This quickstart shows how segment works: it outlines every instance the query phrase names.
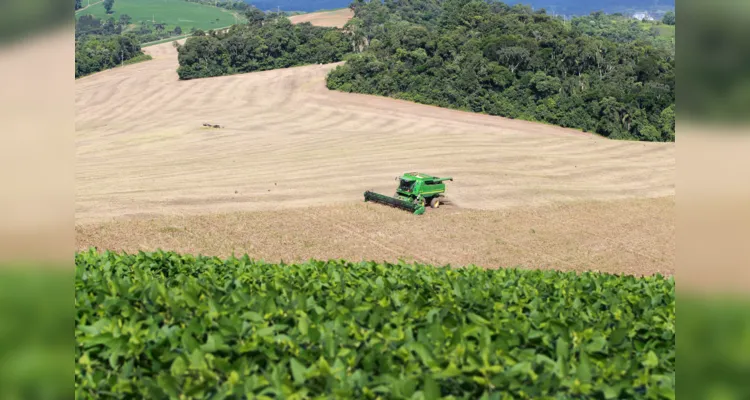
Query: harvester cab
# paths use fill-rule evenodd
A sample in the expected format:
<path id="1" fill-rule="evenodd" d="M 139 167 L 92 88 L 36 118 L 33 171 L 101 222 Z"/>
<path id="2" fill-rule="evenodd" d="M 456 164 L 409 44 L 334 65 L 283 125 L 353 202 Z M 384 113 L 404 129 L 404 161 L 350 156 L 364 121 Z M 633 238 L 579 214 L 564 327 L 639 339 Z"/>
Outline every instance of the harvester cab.
<path id="1" fill-rule="evenodd" d="M 404 173 L 401 177 L 396 178 L 399 184 L 393 197 L 387 196 L 369 191 L 364 192 L 365 202 L 369 201 L 389 205 L 410 211 L 417 215 L 423 214 L 427 205 L 433 208 L 438 208 L 440 204 L 440 200 L 445 192 L 445 181 L 453 181 L 453 177 L 444 177 L 442 178 L 416 172 Z"/>

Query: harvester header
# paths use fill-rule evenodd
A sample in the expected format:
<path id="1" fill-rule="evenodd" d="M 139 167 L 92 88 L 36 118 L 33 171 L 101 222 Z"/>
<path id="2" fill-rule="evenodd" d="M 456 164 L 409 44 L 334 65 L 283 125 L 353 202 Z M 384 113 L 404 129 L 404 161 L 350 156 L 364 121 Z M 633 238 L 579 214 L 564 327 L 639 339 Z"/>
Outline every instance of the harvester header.
<path id="1" fill-rule="evenodd" d="M 434 208 L 438 208 L 442 197 L 445 191 L 445 181 L 453 181 L 453 177 L 439 177 L 417 172 L 408 172 L 397 178 L 399 184 L 393 197 L 388 196 L 368 191 L 364 192 L 364 198 L 367 203 L 369 201 L 388 205 L 407 210 L 417 215 L 424 214 L 426 204 Z"/>

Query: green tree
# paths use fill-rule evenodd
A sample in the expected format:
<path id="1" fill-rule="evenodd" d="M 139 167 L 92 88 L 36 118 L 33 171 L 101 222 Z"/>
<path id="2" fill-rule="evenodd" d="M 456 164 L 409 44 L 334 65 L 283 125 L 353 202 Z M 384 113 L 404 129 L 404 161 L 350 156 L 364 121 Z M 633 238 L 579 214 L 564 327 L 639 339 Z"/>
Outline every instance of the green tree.
<path id="1" fill-rule="evenodd" d="M 182 34 L 182 30 L 180 26 L 176 26 L 173 31 L 175 35 L 180 35 Z"/>
<path id="2" fill-rule="evenodd" d="M 540 98 L 544 98 L 553 95 L 558 92 L 561 88 L 561 83 L 559 78 L 551 76 L 549 76 L 542 71 L 537 71 L 531 78 L 529 82 L 534 91 Z"/>
<path id="3" fill-rule="evenodd" d="M 663 136 L 667 140 L 674 140 L 675 134 L 675 108 L 674 104 L 673 104 L 663 110 L 660 114 L 659 122 L 659 126 Z"/>
<path id="4" fill-rule="evenodd" d="M 662 19 L 662 23 L 669 25 L 676 25 L 676 19 L 675 12 L 671 11 L 667 11 L 669 12 L 666 12 Z"/>
<path id="5" fill-rule="evenodd" d="M 121 29 L 120 26 L 115 23 L 114 18 L 108 18 L 102 25 L 102 29 L 104 34 L 107 35 L 116 35 L 121 33 Z"/>
<path id="6" fill-rule="evenodd" d="M 356 17 L 351 19 L 345 24 L 344 29 L 345 31 L 349 32 L 351 40 L 353 52 L 361 52 L 365 47 L 368 44 L 366 40 L 366 34 L 363 29 L 364 23 L 360 18 L 356 18 Z"/>
<path id="7" fill-rule="evenodd" d="M 91 15 L 82 15 L 77 19 L 75 29 L 75 35 L 76 39 L 80 38 L 87 35 L 99 35 L 103 33 L 101 20 Z"/>
<path id="8" fill-rule="evenodd" d="M 125 14 L 121 14 L 119 18 L 119 22 L 121 26 L 125 27 L 125 26 L 129 25 L 132 19 L 129 15 Z"/>
<path id="9" fill-rule="evenodd" d="M 107 14 L 112 14 L 113 12 L 113 10 L 114 0 L 104 0 L 103 3 L 103 5 L 105 9 Z"/>
<path id="10" fill-rule="evenodd" d="M 640 129 L 640 133 L 643 139 L 647 141 L 661 141 L 661 135 L 659 131 L 654 126 L 650 125 L 646 125 Z"/>
<path id="11" fill-rule="evenodd" d="M 512 46 L 510 47 L 503 47 L 497 51 L 497 59 L 501 64 L 506 66 L 513 73 L 520 67 L 524 66 L 530 60 L 530 54 L 528 49 L 518 46 Z"/>
<path id="12" fill-rule="evenodd" d="M 248 25 L 257 27 L 262 25 L 265 19 L 265 15 L 262 11 L 255 7 L 252 7 L 245 12 L 245 16 L 247 20 Z"/>

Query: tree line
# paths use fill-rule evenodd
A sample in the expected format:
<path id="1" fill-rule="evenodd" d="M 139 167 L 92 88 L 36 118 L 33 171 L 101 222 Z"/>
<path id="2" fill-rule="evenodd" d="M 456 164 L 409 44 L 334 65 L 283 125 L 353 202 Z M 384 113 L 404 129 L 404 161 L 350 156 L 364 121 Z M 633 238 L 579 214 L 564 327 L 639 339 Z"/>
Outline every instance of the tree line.
<path id="1" fill-rule="evenodd" d="M 580 33 L 595 37 L 603 37 L 612 41 L 620 43 L 638 41 L 651 43 L 655 47 L 665 50 L 674 57 L 675 51 L 674 35 L 666 35 L 662 32 L 670 32 L 668 26 L 674 25 L 674 12 L 668 12 L 661 21 L 640 21 L 618 13 L 609 15 L 601 12 L 594 12 L 587 16 L 574 17 L 570 21 L 571 27 Z"/>
<path id="2" fill-rule="evenodd" d="M 185 0 L 185 1 L 213 6 L 230 10 L 244 12 L 253 7 L 249 4 L 241 0 Z"/>
<path id="3" fill-rule="evenodd" d="M 87 36 L 75 42 L 75 77 L 77 78 L 120 65 L 133 62 L 137 60 L 150 58 L 143 53 L 137 39 L 132 35 L 124 35 L 94 36 Z"/>
<path id="4" fill-rule="evenodd" d="M 337 62 L 351 50 L 349 40 L 344 31 L 334 28 L 317 27 L 307 23 L 293 25 L 285 15 L 267 14 L 255 8 L 244 13 L 249 23 L 232 26 L 226 33 L 208 32 L 210 33 L 197 32 L 182 45 L 178 46 L 179 67 L 177 71 L 181 80 L 290 67 L 308 64 Z"/>
<path id="5" fill-rule="evenodd" d="M 624 16 L 595 13 L 568 21 L 522 5 L 510 5 L 494 0 L 393 0 L 377 1 L 355 0 L 349 5 L 355 15 L 343 29 L 316 27 L 308 23 L 293 25 L 283 13 L 265 13 L 251 6 L 242 11 L 248 23 L 236 25 L 224 33 L 196 31 L 179 49 L 179 79 L 191 79 L 346 60 L 345 64 L 331 71 L 326 80 L 329 89 L 386 96 L 450 108 L 571 127 L 618 139 L 657 141 L 674 141 L 675 111 L 675 76 L 674 41 L 669 42 L 660 32 Z M 106 21 L 98 28 L 107 32 L 117 29 L 117 21 Z M 664 18 L 662 24 L 674 24 L 673 14 Z"/>
<path id="6" fill-rule="evenodd" d="M 99 36 L 118 35 L 126 33 L 132 36 L 141 44 L 160 40 L 181 35 L 185 33 L 179 25 L 171 29 L 167 29 L 167 25 L 163 23 L 156 23 L 146 20 L 140 21 L 136 27 L 131 27 L 132 17 L 126 14 L 121 14 L 117 20 L 112 17 L 105 20 L 99 19 L 92 15 L 82 15 L 76 20 L 75 33 L 76 39 L 86 36 Z M 196 32 L 196 28 L 191 28 L 190 33 Z"/>
<path id="7" fill-rule="evenodd" d="M 77 18 L 75 25 L 76 57 L 75 74 L 76 78 L 117 66 L 151 58 L 141 51 L 140 44 L 156 41 L 185 34 L 180 26 L 168 29 L 166 24 L 147 21 L 141 21 L 135 27 L 131 26 L 132 18 L 126 14 L 121 14 L 118 19 L 111 17 L 104 19 L 100 19 L 92 15 L 83 15 Z M 184 0 L 237 10 L 247 10 L 252 7 L 240 1 L 225 0 L 216 2 L 203 0 Z M 105 0 L 103 4 L 107 14 L 113 14 L 115 0 Z M 75 0 L 75 10 L 83 9 L 82 0 Z M 193 28 L 189 31 L 193 34 L 197 30 Z"/>
<path id="8" fill-rule="evenodd" d="M 571 23 L 526 6 L 506 4 L 494 1 L 464 0 L 423 0 L 372 2 L 356 0 L 351 5 L 355 15 L 345 28 L 350 33 L 354 51 L 345 64 L 334 69 L 328 76 L 327 85 L 330 89 L 387 96 L 433 105 L 526 120 L 537 121 L 594 132 L 610 138 L 652 141 L 673 141 L 675 113 L 675 53 L 628 27 L 627 31 L 613 32 L 618 26 L 607 26 L 601 31 L 588 28 L 591 24 Z"/>
<path id="9" fill-rule="evenodd" d="M 104 7 L 107 14 L 113 14 L 114 0 L 103 0 L 103 7 Z M 83 0 L 74 0 L 74 10 L 78 10 L 83 8 L 82 1 Z"/>
<path id="10" fill-rule="evenodd" d="M 118 20 L 111 18 L 104 21 L 91 15 L 83 15 L 77 19 L 75 29 L 75 77 L 77 78 L 117 66 L 141 60 L 150 59 L 142 52 L 140 44 L 147 38 L 151 38 L 151 31 L 143 33 L 143 27 L 133 32 L 122 33 L 130 23 L 131 17 L 123 13 Z"/>

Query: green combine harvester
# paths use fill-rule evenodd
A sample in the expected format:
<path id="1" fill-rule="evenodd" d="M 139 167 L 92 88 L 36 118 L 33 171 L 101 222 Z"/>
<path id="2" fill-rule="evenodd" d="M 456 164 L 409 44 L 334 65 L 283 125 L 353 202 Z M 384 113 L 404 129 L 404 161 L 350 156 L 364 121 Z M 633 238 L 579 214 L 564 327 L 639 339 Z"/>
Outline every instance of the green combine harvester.
<path id="1" fill-rule="evenodd" d="M 434 208 L 438 208 L 440 203 L 440 199 L 445 191 L 445 186 L 444 181 L 453 181 L 452 177 L 441 178 L 425 174 L 413 172 L 403 174 L 400 178 L 395 178 L 400 182 L 395 194 L 393 197 L 387 196 L 369 191 L 364 192 L 365 203 L 369 201 L 388 205 L 407 210 L 412 212 L 416 215 L 424 214 L 426 205 L 428 205 Z"/>

